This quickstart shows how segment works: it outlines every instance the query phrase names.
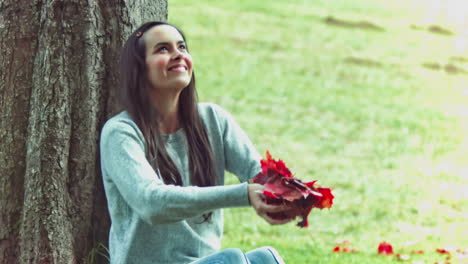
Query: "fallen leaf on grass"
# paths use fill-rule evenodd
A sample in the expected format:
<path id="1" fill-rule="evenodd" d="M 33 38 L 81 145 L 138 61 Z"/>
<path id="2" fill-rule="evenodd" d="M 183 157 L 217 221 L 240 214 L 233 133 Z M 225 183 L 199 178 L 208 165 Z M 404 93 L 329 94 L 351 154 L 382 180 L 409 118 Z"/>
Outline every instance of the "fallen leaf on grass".
<path id="1" fill-rule="evenodd" d="M 387 255 L 389 255 L 393 254 L 393 249 L 392 245 L 386 242 L 381 242 L 378 247 L 378 254 Z"/>
<path id="2" fill-rule="evenodd" d="M 440 253 L 441 254 L 451 254 L 451 252 L 455 250 L 448 248 L 439 248 L 435 250 L 437 251 L 436 252 Z"/>
<path id="3" fill-rule="evenodd" d="M 411 256 L 407 255 L 396 254 L 396 258 L 399 260 L 405 261 L 410 259 L 410 257 Z"/>
<path id="4" fill-rule="evenodd" d="M 338 240 L 334 243 L 337 244 L 348 244 L 352 243 L 348 240 L 344 239 L 345 240 Z"/>
<path id="5" fill-rule="evenodd" d="M 333 252 L 337 252 L 346 253 L 356 252 L 358 251 L 357 249 L 346 246 L 344 247 L 336 246 L 333 250 Z"/>

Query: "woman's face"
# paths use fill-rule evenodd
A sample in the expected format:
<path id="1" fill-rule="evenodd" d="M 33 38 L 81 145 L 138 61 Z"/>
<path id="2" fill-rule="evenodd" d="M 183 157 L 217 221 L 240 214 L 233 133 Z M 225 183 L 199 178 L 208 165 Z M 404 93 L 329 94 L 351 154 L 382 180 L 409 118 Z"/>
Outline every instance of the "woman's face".
<path id="1" fill-rule="evenodd" d="M 158 93 L 163 93 L 180 92 L 189 84 L 192 76 L 192 58 L 187 49 L 186 44 L 181 34 L 174 27 L 167 25 L 160 25 L 150 29 L 143 35 L 146 47 L 146 63 L 148 71 L 148 77 L 154 91 Z"/>

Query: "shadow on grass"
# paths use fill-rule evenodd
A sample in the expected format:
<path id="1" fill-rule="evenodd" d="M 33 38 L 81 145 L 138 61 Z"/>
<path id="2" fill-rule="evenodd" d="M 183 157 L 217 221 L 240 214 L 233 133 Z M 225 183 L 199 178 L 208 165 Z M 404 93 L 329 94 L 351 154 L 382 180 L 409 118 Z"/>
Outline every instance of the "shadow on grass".
<path id="1" fill-rule="evenodd" d="M 438 25 L 432 25 L 428 27 L 428 31 L 435 34 L 445 35 L 450 36 L 455 34 L 451 31 Z"/>
<path id="2" fill-rule="evenodd" d="M 386 30 L 382 27 L 371 22 L 365 21 L 350 21 L 337 18 L 336 18 L 332 16 L 327 16 L 324 20 L 325 23 L 329 25 L 342 27 L 347 28 L 351 28 L 367 30 L 376 31 L 384 31 Z"/>
<path id="3" fill-rule="evenodd" d="M 379 68 L 383 66 L 383 64 L 382 63 L 378 61 L 365 58 L 355 57 L 346 57 L 344 60 L 345 63 L 353 64 L 366 67 Z"/>
<path id="4" fill-rule="evenodd" d="M 415 30 L 426 30 L 431 33 L 440 35 L 449 36 L 455 35 L 455 33 L 450 30 L 438 25 L 430 25 L 426 27 L 423 26 L 411 25 L 411 28 Z"/>
<path id="5" fill-rule="evenodd" d="M 422 63 L 422 65 L 424 68 L 436 71 L 438 71 L 442 70 L 449 74 L 468 74 L 468 71 L 461 67 L 451 63 L 443 64 L 435 62 L 426 62 Z"/>
<path id="6" fill-rule="evenodd" d="M 458 56 L 452 56 L 454 57 L 450 57 L 449 60 L 455 62 L 464 63 L 468 63 L 468 57 Z"/>

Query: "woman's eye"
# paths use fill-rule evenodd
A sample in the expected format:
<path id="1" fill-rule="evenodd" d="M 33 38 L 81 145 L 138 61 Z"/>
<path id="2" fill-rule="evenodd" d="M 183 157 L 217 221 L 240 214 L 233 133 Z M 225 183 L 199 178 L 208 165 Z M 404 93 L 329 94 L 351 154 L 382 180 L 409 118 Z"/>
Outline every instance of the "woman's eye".
<path id="1" fill-rule="evenodd" d="M 168 51 L 167 47 L 159 47 L 161 48 L 157 49 L 157 52 L 163 52 Z"/>
<path id="2" fill-rule="evenodd" d="M 187 48 L 185 44 L 181 44 L 179 47 L 179 49 L 186 50 Z"/>

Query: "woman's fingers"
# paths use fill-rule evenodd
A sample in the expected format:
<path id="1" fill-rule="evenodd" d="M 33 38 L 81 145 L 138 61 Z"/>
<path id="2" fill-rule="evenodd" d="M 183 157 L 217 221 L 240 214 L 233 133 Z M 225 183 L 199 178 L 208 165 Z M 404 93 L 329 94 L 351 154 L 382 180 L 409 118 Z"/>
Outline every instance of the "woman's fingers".
<path id="1" fill-rule="evenodd" d="M 264 188 L 262 185 L 256 184 L 248 184 L 248 190 L 249 200 L 252 206 L 255 210 L 258 215 L 266 220 L 269 224 L 276 225 L 285 224 L 289 222 L 296 217 L 290 213 L 292 209 L 290 205 L 284 204 L 275 205 L 273 204 L 267 204 L 265 201 L 262 193 Z M 275 215 L 281 215 L 281 217 L 272 217 Z"/>
<path id="2" fill-rule="evenodd" d="M 267 214 L 262 214 L 264 215 L 259 215 L 263 218 L 269 223 L 272 225 L 280 225 L 288 223 L 294 219 L 295 218 L 288 218 L 280 219 L 274 218 L 270 216 Z"/>
<path id="3" fill-rule="evenodd" d="M 286 205 L 283 204 L 279 205 L 271 205 L 266 203 L 262 201 L 263 202 L 260 207 L 259 210 L 267 212 L 272 213 L 282 212 L 290 210 L 290 207 Z"/>

